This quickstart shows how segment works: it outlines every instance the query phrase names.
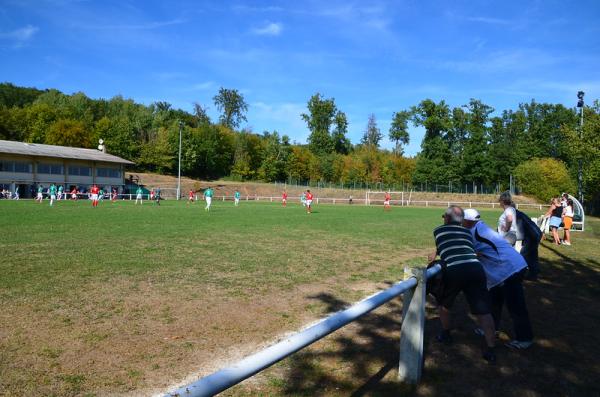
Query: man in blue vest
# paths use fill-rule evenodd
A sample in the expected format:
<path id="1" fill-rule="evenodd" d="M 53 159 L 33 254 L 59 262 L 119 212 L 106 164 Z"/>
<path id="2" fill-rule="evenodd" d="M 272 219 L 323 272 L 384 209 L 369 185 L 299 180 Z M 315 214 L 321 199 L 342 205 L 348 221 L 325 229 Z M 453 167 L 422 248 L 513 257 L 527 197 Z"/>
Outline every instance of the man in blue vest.
<path id="1" fill-rule="evenodd" d="M 515 339 L 508 343 L 506 346 L 517 349 L 525 349 L 533 345 L 533 334 L 522 285 L 523 277 L 527 267 L 526 261 L 506 240 L 482 221 L 477 210 L 468 208 L 464 213 L 463 226 L 470 230 L 474 240 L 476 252 L 486 274 L 488 288 L 490 293 L 492 309 L 496 331 L 499 328 L 503 304 L 505 303 L 512 319 Z"/>

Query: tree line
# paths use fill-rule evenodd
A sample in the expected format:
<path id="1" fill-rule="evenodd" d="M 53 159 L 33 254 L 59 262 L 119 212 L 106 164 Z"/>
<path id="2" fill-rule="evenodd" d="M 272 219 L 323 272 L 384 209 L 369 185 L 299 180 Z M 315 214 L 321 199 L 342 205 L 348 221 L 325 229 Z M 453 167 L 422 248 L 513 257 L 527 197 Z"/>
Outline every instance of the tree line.
<path id="1" fill-rule="evenodd" d="M 505 110 L 494 117 L 495 110 L 478 99 L 471 99 L 467 105 L 452 108 L 443 101 L 424 100 L 409 109 L 400 109 L 393 114 L 389 131 L 381 132 L 373 113 L 368 118 L 361 141 L 355 145 L 347 138 L 348 122 L 346 114 L 338 108 L 334 100 L 317 93 L 308 100 L 306 112 L 300 115 L 310 132 L 307 144 L 291 142 L 289 137 L 280 131 L 266 131 L 259 133 L 240 127 L 246 119 L 248 105 L 240 91 L 222 88 L 214 96 L 213 103 L 220 115 L 218 120 L 211 120 L 204 105 L 195 102 L 192 113 L 173 108 L 169 103 L 158 101 L 147 106 L 119 96 L 108 99 L 91 99 L 81 92 L 68 95 L 54 89 L 41 90 L 4 83 L 0 85 L 0 139 L 93 148 L 101 137 L 105 140 L 108 152 L 136 162 L 136 170 L 175 174 L 177 170 L 179 131 L 182 127 L 182 172 L 187 176 L 212 179 L 227 177 L 240 180 L 282 181 L 286 180 L 343 183 L 421 184 L 497 184 L 503 188 L 508 186 L 510 174 L 515 175 L 522 190 L 546 200 L 547 190 L 539 194 L 539 187 L 550 183 L 554 190 L 575 191 L 578 165 L 582 161 L 585 193 L 589 200 L 600 194 L 600 107 L 597 101 L 584 109 L 585 123 L 580 130 L 578 111 L 556 104 L 531 102 L 519 104 L 516 110 Z M 404 157 L 403 149 L 409 142 L 408 124 L 425 129 L 420 153 L 414 157 Z M 385 135 L 396 145 L 393 150 L 382 150 L 380 144 Z"/>

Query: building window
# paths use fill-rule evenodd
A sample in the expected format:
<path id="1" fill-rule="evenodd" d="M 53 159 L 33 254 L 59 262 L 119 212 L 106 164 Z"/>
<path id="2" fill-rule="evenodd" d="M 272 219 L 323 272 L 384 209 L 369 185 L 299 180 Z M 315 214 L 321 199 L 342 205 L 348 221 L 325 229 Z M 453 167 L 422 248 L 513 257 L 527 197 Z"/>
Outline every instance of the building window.
<path id="1" fill-rule="evenodd" d="M 68 170 L 69 175 L 84 176 L 90 176 L 91 174 L 91 169 L 90 167 L 80 166 L 70 166 L 69 165 Z"/>
<path id="2" fill-rule="evenodd" d="M 39 163 L 37 167 L 37 172 L 41 174 L 54 174 L 58 175 L 63 174 L 63 166 L 58 164 L 49 164 Z"/>
<path id="3" fill-rule="evenodd" d="M 23 162 L 2 160 L 0 163 L 0 172 L 10 172 L 27 173 L 31 173 L 31 164 Z"/>
<path id="4" fill-rule="evenodd" d="M 14 171 L 20 173 L 31 173 L 32 166 L 31 163 L 21 162 L 16 161 L 15 163 L 14 161 Z"/>
<path id="5" fill-rule="evenodd" d="M 97 175 L 98 177 L 119 178 L 121 177 L 121 173 L 119 169 L 109 168 L 97 168 Z"/>
<path id="6" fill-rule="evenodd" d="M 14 172 L 14 162 L 10 161 L 0 161 L 0 172 Z"/>

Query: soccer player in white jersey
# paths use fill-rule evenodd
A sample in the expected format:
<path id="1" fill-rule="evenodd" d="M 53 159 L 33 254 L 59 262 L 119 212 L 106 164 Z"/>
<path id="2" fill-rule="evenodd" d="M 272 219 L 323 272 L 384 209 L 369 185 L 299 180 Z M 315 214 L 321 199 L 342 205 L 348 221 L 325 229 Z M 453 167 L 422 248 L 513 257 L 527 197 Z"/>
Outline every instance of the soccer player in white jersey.
<path id="1" fill-rule="evenodd" d="M 213 193 L 214 194 L 212 189 L 209 186 L 204 192 L 204 196 L 206 203 L 205 211 L 210 211 L 210 207 L 212 202 Z"/>

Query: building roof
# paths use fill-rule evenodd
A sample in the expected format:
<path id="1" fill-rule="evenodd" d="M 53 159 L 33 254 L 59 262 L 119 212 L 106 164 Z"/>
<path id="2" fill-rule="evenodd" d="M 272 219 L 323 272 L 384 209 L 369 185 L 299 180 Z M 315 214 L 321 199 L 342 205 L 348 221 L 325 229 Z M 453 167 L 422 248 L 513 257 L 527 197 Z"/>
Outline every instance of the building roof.
<path id="1" fill-rule="evenodd" d="M 33 156 L 48 157 L 94 161 L 125 164 L 134 164 L 133 162 L 95 149 L 90 149 L 50 145 L 12 141 L 0 140 L 0 153 L 15 154 Z"/>

